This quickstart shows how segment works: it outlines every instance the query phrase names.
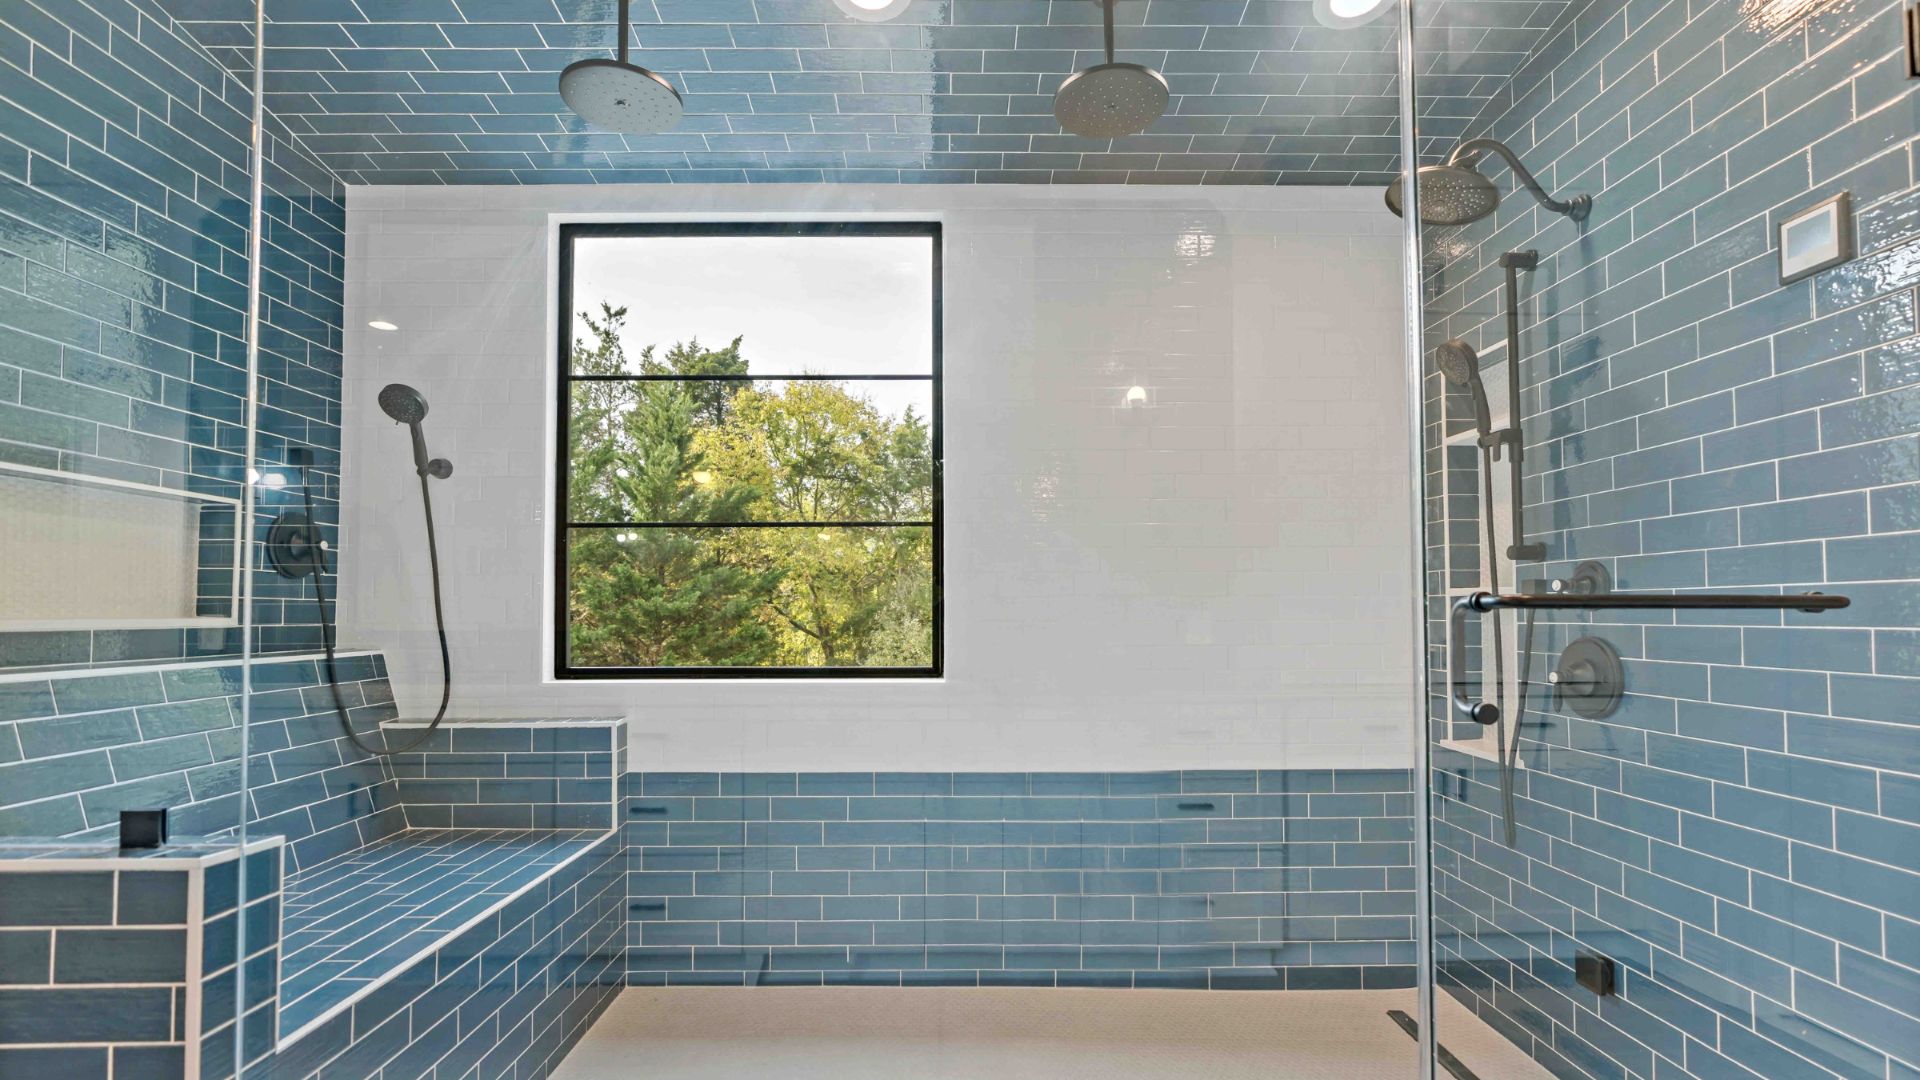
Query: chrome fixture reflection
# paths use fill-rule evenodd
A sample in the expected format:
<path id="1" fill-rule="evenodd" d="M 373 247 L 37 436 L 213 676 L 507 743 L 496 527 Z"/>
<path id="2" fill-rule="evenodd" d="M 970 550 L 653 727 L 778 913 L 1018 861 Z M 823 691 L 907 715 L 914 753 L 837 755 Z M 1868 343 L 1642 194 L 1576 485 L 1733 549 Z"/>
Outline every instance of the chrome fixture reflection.
<path id="1" fill-rule="evenodd" d="M 570 109 L 589 123 L 616 132 L 635 134 L 659 133 L 678 125 L 684 111 L 681 96 L 662 76 L 629 62 L 630 0 L 619 0 L 618 17 L 617 59 L 596 58 L 577 61 L 566 68 L 559 78 L 559 93 Z"/>
<path id="2" fill-rule="evenodd" d="M 1592 195 L 1582 194 L 1564 201 L 1549 196 L 1515 154 L 1501 142 L 1490 138 L 1477 138 L 1460 143 L 1444 165 L 1422 166 L 1418 171 L 1420 218 L 1424 224 L 1442 226 L 1464 225 L 1485 218 L 1498 208 L 1501 198 L 1498 187 L 1476 169 L 1482 153 L 1491 151 L 1505 160 L 1519 182 L 1544 207 L 1578 222 L 1586 220 L 1592 210 Z M 1404 176 L 1396 178 L 1387 188 L 1385 199 L 1389 210 L 1403 217 Z"/>
<path id="3" fill-rule="evenodd" d="M 1092 138 L 1113 138 L 1143 132 L 1164 114 L 1171 98 L 1167 82 L 1159 72 L 1142 65 L 1115 61 L 1114 7 L 1117 0 L 1100 0 L 1103 12 L 1106 62 L 1069 75 L 1056 92 L 1053 114 L 1066 132 Z"/>

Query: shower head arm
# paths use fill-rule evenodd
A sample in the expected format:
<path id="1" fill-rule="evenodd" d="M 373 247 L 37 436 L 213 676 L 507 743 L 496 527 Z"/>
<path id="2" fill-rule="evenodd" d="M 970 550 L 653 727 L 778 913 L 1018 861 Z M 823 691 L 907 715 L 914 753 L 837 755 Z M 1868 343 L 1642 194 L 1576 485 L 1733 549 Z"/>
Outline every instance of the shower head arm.
<path id="1" fill-rule="evenodd" d="M 630 40 L 630 0 L 618 0 L 618 24 L 617 57 L 618 61 L 624 64 L 629 62 Z"/>
<path id="2" fill-rule="evenodd" d="M 1491 151 L 1506 162 L 1518 181 L 1541 205 L 1554 212 L 1564 215 L 1577 222 L 1585 220 L 1591 210 L 1592 196 L 1583 194 L 1565 202 L 1549 195 L 1511 149 L 1496 139 L 1481 137 L 1462 142 L 1449 157 L 1448 164 L 1471 166 L 1482 152 Z"/>
<path id="3" fill-rule="evenodd" d="M 1100 0 L 1103 11 L 1105 58 L 1107 63 L 1112 64 L 1115 59 L 1115 20 L 1114 13 L 1117 0 Z"/>

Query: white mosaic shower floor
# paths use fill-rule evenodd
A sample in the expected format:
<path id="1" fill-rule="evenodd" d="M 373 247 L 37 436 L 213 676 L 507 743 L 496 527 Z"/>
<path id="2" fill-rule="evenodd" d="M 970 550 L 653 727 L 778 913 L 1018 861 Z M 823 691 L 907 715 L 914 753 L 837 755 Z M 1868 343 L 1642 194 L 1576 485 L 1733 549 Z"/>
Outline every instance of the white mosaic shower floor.
<path id="1" fill-rule="evenodd" d="M 1385 1016 L 1388 1008 L 1412 1009 L 1411 991 L 1224 992 L 999 988 L 702 988 L 626 989 L 575 1048 L 552 1080 L 714 1080 L 743 1077 L 837 1080 L 1136 1080 L 1200 1077 L 1212 1080 L 1411 1080 L 1415 1043 Z M 1527 1080 L 1548 1075 L 1510 1044 L 1443 997 L 1442 1041 L 1484 1080 Z"/>

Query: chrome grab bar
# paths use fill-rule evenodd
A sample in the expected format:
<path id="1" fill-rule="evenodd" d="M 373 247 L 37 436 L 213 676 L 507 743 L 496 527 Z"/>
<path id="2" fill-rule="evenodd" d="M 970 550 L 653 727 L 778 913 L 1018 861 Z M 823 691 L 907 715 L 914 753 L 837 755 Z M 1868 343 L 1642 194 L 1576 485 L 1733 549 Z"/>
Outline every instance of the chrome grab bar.
<path id="1" fill-rule="evenodd" d="M 1498 706 L 1484 700 L 1474 701 L 1467 696 L 1464 672 L 1466 667 L 1465 624 L 1466 614 L 1493 612 L 1504 608 L 1546 610 L 1607 610 L 1611 609 L 1658 610 L 1796 610 L 1810 613 L 1849 607 L 1850 598 L 1819 593 L 1779 596 L 1737 594 L 1684 594 L 1676 595 L 1611 593 L 1590 595 L 1504 595 L 1481 591 L 1457 598 L 1451 606 L 1448 627 L 1448 656 L 1452 709 L 1459 716 L 1482 725 L 1493 725 L 1501 719 Z"/>

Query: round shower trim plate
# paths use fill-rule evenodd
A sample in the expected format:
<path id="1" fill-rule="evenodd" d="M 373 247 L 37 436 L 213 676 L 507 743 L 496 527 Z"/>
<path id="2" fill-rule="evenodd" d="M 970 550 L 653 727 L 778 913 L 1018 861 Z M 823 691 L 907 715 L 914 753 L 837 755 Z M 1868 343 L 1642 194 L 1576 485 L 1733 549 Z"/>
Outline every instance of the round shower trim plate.
<path id="1" fill-rule="evenodd" d="M 1392 0 L 1314 0 L 1314 12 L 1317 19 L 1326 26 L 1337 29 L 1345 29 L 1363 25 L 1376 19 L 1392 6 Z"/>
<path id="2" fill-rule="evenodd" d="M 834 0 L 835 5 L 846 15 L 859 21 L 878 22 L 891 20 L 903 13 L 911 4 L 913 0 L 885 0 L 881 3 L 874 0 Z"/>

